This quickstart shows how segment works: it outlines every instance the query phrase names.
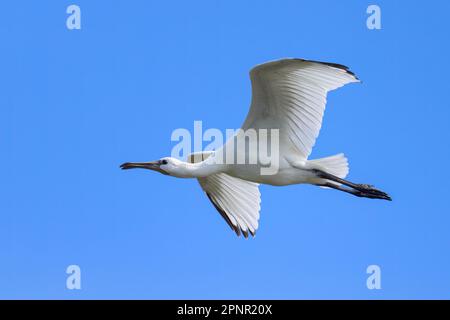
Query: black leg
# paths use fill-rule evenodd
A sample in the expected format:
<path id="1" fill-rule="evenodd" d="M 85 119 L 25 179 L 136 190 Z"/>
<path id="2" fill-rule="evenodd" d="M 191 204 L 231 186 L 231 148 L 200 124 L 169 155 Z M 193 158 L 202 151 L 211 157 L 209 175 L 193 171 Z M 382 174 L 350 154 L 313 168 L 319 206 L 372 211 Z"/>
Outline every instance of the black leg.
<path id="1" fill-rule="evenodd" d="M 321 178 L 333 181 L 349 187 L 351 188 L 345 188 L 339 185 L 334 184 L 330 182 L 325 182 L 327 183 L 320 185 L 323 186 L 328 187 L 349 193 L 359 197 L 362 197 L 378 199 L 383 199 L 391 201 L 391 197 L 386 193 L 373 187 L 372 185 L 364 184 L 356 184 L 323 171 L 314 169 L 314 171 L 320 179 Z"/>

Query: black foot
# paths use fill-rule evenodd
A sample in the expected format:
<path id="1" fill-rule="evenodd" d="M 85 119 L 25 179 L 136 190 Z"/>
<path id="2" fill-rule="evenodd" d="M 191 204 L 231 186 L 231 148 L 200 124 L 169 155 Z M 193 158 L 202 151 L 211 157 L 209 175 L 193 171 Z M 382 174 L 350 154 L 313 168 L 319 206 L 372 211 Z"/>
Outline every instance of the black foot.
<path id="1" fill-rule="evenodd" d="M 392 201 L 392 198 L 387 194 L 378 190 L 376 191 L 380 191 L 375 193 L 373 192 L 366 192 L 358 190 L 354 190 L 351 193 L 355 195 L 355 196 L 368 198 L 375 199 L 381 199 L 385 200 Z"/>
<path id="2" fill-rule="evenodd" d="M 355 189 L 359 191 L 362 195 L 361 196 L 384 199 L 390 201 L 392 200 L 390 196 L 386 193 L 380 190 L 376 189 L 373 185 L 363 184 L 355 184 Z"/>

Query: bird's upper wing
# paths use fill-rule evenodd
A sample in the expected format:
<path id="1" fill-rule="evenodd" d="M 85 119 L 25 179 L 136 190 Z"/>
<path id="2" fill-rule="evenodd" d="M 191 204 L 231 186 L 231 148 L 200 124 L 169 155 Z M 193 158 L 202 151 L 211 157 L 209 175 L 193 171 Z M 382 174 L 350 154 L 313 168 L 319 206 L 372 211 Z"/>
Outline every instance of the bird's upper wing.
<path id="1" fill-rule="evenodd" d="M 247 238 L 249 233 L 254 236 L 258 226 L 260 206 L 260 199 L 259 184 L 233 177 L 224 173 L 220 173 L 197 179 L 201 186 L 214 206 L 231 228 L 235 231 L 238 236 L 242 233 Z M 208 157 L 212 152 L 190 154 L 187 161 L 192 162 L 202 161 Z"/>
<path id="2" fill-rule="evenodd" d="M 359 82 L 358 78 L 345 66 L 336 64 L 298 59 L 283 59 L 256 66 L 250 72 L 252 87 L 252 100 L 250 110 L 244 123 L 242 129 L 246 130 L 250 128 L 259 129 L 268 129 L 272 128 L 279 129 L 280 141 L 289 144 L 288 148 L 304 159 L 308 158 L 320 130 L 328 92 L 351 82 Z"/>

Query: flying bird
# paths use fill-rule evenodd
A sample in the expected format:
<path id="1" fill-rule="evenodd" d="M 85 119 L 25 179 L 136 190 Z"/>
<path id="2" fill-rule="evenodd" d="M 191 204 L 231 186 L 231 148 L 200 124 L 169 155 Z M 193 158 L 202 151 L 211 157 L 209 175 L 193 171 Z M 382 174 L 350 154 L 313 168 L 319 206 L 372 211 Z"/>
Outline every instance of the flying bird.
<path id="1" fill-rule="evenodd" d="M 261 174 L 264 165 L 259 161 L 255 164 L 243 163 L 227 163 L 219 159 L 223 154 L 219 150 L 192 153 L 185 162 L 172 157 L 166 157 L 150 162 L 128 162 L 121 165 L 122 169 L 142 168 L 181 178 L 197 178 L 201 187 L 214 206 L 238 237 L 242 234 L 246 239 L 250 233 L 253 237 L 259 225 L 260 211 L 260 197 L 259 184 L 281 186 L 295 184 L 309 184 L 341 191 L 360 197 L 391 200 L 389 195 L 371 185 L 354 183 L 344 179 L 349 171 L 347 158 L 341 153 L 333 156 L 312 160 L 308 159 L 320 130 L 328 92 L 359 80 L 346 66 L 334 63 L 288 58 L 257 65 L 250 72 L 252 95 L 250 110 L 241 128 L 243 130 L 278 129 L 278 170 L 273 174 Z M 255 149 L 234 149 L 242 153 L 246 161 L 254 155 Z M 234 146 L 239 138 L 237 135 L 227 141 L 222 148 L 226 147 L 232 142 Z"/>

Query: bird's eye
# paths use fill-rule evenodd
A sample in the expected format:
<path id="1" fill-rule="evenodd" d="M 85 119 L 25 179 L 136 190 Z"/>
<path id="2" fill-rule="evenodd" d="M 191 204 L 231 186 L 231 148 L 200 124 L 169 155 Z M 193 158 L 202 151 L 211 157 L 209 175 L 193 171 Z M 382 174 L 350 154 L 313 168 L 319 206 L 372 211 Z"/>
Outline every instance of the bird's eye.
<path id="1" fill-rule="evenodd" d="M 167 165 L 168 163 L 169 162 L 165 159 L 163 160 L 161 160 L 161 164 L 163 165 Z"/>

